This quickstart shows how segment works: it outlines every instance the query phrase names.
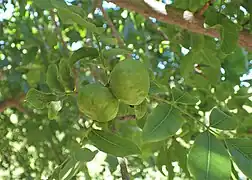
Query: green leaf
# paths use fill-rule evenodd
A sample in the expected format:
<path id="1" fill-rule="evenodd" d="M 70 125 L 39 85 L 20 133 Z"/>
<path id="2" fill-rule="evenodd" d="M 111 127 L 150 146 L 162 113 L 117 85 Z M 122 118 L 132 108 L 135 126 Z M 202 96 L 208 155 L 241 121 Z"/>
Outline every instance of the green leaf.
<path id="1" fill-rule="evenodd" d="M 30 86 L 35 87 L 36 87 L 37 83 L 41 82 L 40 81 L 41 76 L 41 72 L 38 70 L 30 70 L 26 75 L 27 79 L 27 83 L 28 82 Z"/>
<path id="2" fill-rule="evenodd" d="M 30 64 L 23 65 L 16 67 L 16 70 L 24 71 L 29 70 L 38 70 L 36 71 L 43 69 L 43 65 L 39 64 L 35 64 L 29 63 Z"/>
<path id="3" fill-rule="evenodd" d="M 180 69 L 181 75 L 185 78 L 185 82 L 188 84 L 199 87 L 205 87 L 210 84 L 215 84 L 219 81 L 220 77 L 220 60 L 216 57 L 216 53 L 213 50 L 209 49 L 202 49 L 198 51 L 192 51 L 182 58 Z M 200 66 L 197 68 L 194 66 L 196 65 Z"/>
<path id="4" fill-rule="evenodd" d="M 73 91 L 74 89 L 74 80 L 71 74 L 71 71 L 70 66 L 66 60 L 64 59 L 62 59 L 59 64 L 59 74 L 60 80 L 66 91 Z"/>
<path id="5" fill-rule="evenodd" d="M 145 99 L 141 104 L 134 106 L 134 108 L 135 114 L 137 119 L 140 119 L 146 114 L 147 110 L 147 102 Z"/>
<path id="6" fill-rule="evenodd" d="M 217 108 L 213 108 L 210 115 L 209 120 L 210 118 L 210 126 L 218 129 L 225 130 L 232 130 L 236 128 L 237 126 L 237 121 L 232 117 L 224 113 L 224 112 Z"/>
<path id="7" fill-rule="evenodd" d="M 116 38 L 104 36 L 100 36 L 99 39 L 99 40 L 107 45 L 117 45 L 118 43 Z"/>
<path id="8" fill-rule="evenodd" d="M 171 154 L 167 151 L 167 149 L 166 145 L 163 145 L 160 150 L 156 160 L 156 165 L 159 171 L 164 175 L 165 175 L 162 169 L 163 165 L 165 165 L 167 170 L 168 170 L 169 179 L 173 179 L 175 176 L 175 175 L 172 164 Z"/>
<path id="9" fill-rule="evenodd" d="M 229 158 L 229 155 L 224 146 L 222 142 L 218 140 L 215 136 L 208 132 L 204 132 L 202 133 L 196 137 L 195 141 L 188 155 L 188 167 L 189 171 L 193 176 L 195 179 L 204 180 L 218 180 L 230 179 L 231 171 L 231 162 Z"/>
<path id="10" fill-rule="evenodd" d="M 252 140 L 250 139 L 227 139 L 226 141 L 227 145 L 232 157 L 232 159 L 236 164 L 239 168 L 247 177 L 252 178 Z"/>
<path id="11" fill-rule="evenodd" d="M 31 104 L 31 105 L 37 109 L 42 109 L 46 107 L 48 103 L 52 102 L 50 101 L 54 101 L 56 100 L 56 96 L 50 93 L 45 93 L 41 91 L 36 90 L 36 89 L 33 88 L 29 90 L 26 96 L 26 101 Z"/>
<path id="12" fill-rule="evenodd" d="M 234 52 L 226 57 L 224 63 L 224 67 L 229 69 L 230 70 L 231 70 L 237 74 L 239 74 L 241 75 L 247 72 L 248 68 L 248 59 L 245 51 L 241 47 L 237 47 Z"/>
<path id="13" fill-rule="evenodd" d="M 212 27 L 214 27 L 220 29 L 221 45 L 221 47 L 220 48 L 223 54 L 230 54 L 236 49 L 238 41 L 239 36 L 239 32 L 238 25 L 232 22 L 232 21 L 222 14 L 215 12 L 217 11 L 213 8 L 209 8 L 211 9 L 208 11 L 207 10 L 206 16 L 205 23 Z"/>
<path id="14" fill-rule="evenodd" d="M 188 170 L 187 159 L 187 155 L 189 150 L 181 145 L 180 143 L 175 140 L 172 143 L 172 144 L 168 150 L 168 152 L 172 155 L 169 155 L 173 157 L 173 161 L 177 161 L 179 166 L 187 176 L 190 176 L 190 174 Z"/>
<path id="15" fill-rule="evenodd" d="M 233 92 L 234 91 L 233 88 L 232 84 L 230 82 L 226 81 L 224 82 L 222 82 L 216 86 L 215 91 L 215 96 L 216 96 L 218 100 L 223 101 L 227 99 Z"/>
<path id="16" fill-rule="evenodd" d="M 236 49 L 238 42 L 239 34 L 238 29 L 236 24 L 235 24 L 230 20 L 226 18 L 221 21 L 221 25 L 224 27 L 221 30 L 221 38 L 222 40 L 221 45 L 221 49 L 224 54 L 230 54 Z"/>
<path id="17" fill-rule="evenodd" d="M 138 146 L 131 141 L 128 140 L 109 132 L 101 131 L 97 130 L 93 130 L 89 133 L 88 137 L 91 142 L 100 150 L 106 153 L 114 155 L 118 157 L 122 157 L 130 155 L 138 154 L 142 153 L 141 152 Z"/>
<path id="18" fill-rule="evenodd" d="M 99 53 L 97 49 L 96 48 L 88 47 L 84 47 L 80 48 L 78 50 L 74 51 L 70 59 L 70 63 L 73 64 L 82 59 L 88 57 L 91 59 L 97 58 L 99 55 Z"/>
<path id="19" fill-rule="evenodd" d="M 51 90 L 57 92 L 64 92 L 64 89 L 58 79 L 58 74 L 59 74 L 57 65 L 56 64 L 52 64 L 48 66 L 46 77 L 46 82 Z"/>
<path id="20" fill-rule="evenodd" d="M 117 167 L 119 164 L 118 160 L 115 156 L 108 154 L 105 160 L 109 165 L 110 172 L 113 173 L 117 168 Z"/>
<path id="21" fill-rule="evenodd" d="M 59 179 L 62 180 L 71 180 L 78 171 L 80 167 L 80 163 L 77 161 L 73 159 L 70 159 L 64 166 L 60 171 L 59 174 Z"/>
<path id="22" fill-rule="evenodd" d="M 96 155 L 98 151 L 96 150 L 97 151 L 92 151 L 86 148 L 83 148 L 76 150 L 73 154 L 74 157 L 77 161 L 86 162 L 92 161 L 95 156 Z"/>
<path id="23" fill-rule="evenodd" d="M 143 129 L 143 141 L 147 142 L 151 142 L 160 141 L 172 136 L 177 132 L 183 123 L 183 118 L 178 110 L 171 106 L 172 105 L 164 104 L 159 104 L 152 112 L 148 117 Z"/>
<path id="24" fill-rule="evenodd" d="M 62 7 L 59 5 L 57 5 L 57 8 L 59 16 L 61 20 L 64 24 L 72 24 L 77 23 L 77 24 L 86 28 L 91 32 L 98 34 L 100 34 L 104 32 L 104 28 L 100 27 L 96 27 L 96 25 L 87 21 L 87 19 L 80 16 L 80 14 L 74 12 L 70 9 L 66 7 Z M 54 3 L 53 5 L 55 5 Z"/>
<path id="25" fill-rule="evenodd" d="M 204 48 L 204 36 L 199 34 L 191 33 L 190 35 L 191 39 L 191 43 L 192 51 L 196 51 L 200 49 Z"/>
<path id="26" fill-rule="evenodd" d="M 104 50 L 102 51 L 104 56 L 105 58 L 106 56 L 106 58 L 115 56 L 120 55 L 126 55 L 132 53 L 128 50 L 126 49 L 116 48 L 112 48 L 114 49 Z"/>
<path id="27" fill-rule="evenodd" d="M 50 0 L 52 5 L 56 8 L 68 8 L 68 5 L 64 2 L 66 1 L 56 0 Z"/>
<path id="28" fill-rule="evenodd" d="M 40 8 L 49 10 L 53 8 L 53 6 L 50 0 L 33 0 L 33 1 L 36 6 Z"/>
<path id="29" fill-rule="evenodd" d="M 48 105 L 48 118 L 51 120 L 56 119 L 59 111 L 61 110 L 62 106 L 62 102 L 60 101 L 51 101 Z"/>
<path id="30" fill-rule="evenodd" d="M 174 87 L 173 89 L 172 87 L 172 92 L 173 100 L 177 103 L 185 104 L 190 105 L 194 105 L 200 100 L 194 96 L 193 96 L 187 92 L 184 91 L 184 92 L 178 88 Z"/>
<path id="31" fill-rule="evenodd" d="M 175 0 L 173 4 L 171 4 L 177 8 L 179 8 L 185 10 L 187 9 L 193 12 L 195 12 L 199 9 L 203 7 L 201 6 L 204 6 L 207 1 L 208 3 L 208 0 L 189 0 L 185 1 L 181 0 Z M 169 9 L 168 10 L 169 12 Z"/>

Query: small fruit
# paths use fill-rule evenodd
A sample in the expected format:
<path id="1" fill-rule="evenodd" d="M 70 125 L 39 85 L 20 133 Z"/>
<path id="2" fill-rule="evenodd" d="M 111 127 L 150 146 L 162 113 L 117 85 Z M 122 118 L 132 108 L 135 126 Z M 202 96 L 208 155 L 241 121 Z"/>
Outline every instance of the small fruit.
<path id="1" fill-rule="evenodd" d="M 81 111 L 87 116 L 93 120 L 95 120 L 101 122 L 106 122 L 111 120 L 116 117 L 119 107 L 119 103 L 117 99 L 113 96 L 109 89 L 101 85 L 101 84 L 96 83 L 94 84 L 89 84 L 80 89 L 79 93 L 78 94 L 78 104 L 80 111 Z"/>
<path id="2" fill-rule="evenodd" d="M 144 100 L 147 96 L 149 91 L 150 83 L 149 74 L 145 66 L 140 61 L 132 60 L 127 59 L 117 64 L 112 71 L 110 78 L 110 85 L 112 93 L 120 100 L 124 103 L 130 105 L 137 105 L 144 101 Z"/>

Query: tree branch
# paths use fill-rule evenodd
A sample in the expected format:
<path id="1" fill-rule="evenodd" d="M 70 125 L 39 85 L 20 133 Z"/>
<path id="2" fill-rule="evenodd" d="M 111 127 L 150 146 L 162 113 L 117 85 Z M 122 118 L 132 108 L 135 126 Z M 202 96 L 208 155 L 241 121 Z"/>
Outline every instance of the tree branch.
<path id="1" fill-rule="evenodd" d="M 190 22 L 184 19 L 183 16 L 183 11 L 180 10 L 172 7 L 168 7 L 168 11 L 167 12 L 165 11 L 166 7 L 166 5 L 161 2 L 154 0 L 107 0 L 111 2 L 112 2 L 122 8 L 125 8 L 136 12 L 146 17 L 147 18 L 151 17 L 155 18 L 160 21 L 170 24 L 176 25 L 184 29 L 186 29 L 192 32 L 218 38 L 220 37 L 220 33 L 216 30 L 211 28 L 207 29 L 203 27 L 204 23 L 204 18 L 198 16 L 194 17 L 194 21 Z M 244 30 L 240 32 L 239 39 L 238 41 L 241 46 L 248 49 L 248 50 L 252 51 L 252 35 L 247 31 Z"/>
<path id="2" fill-rule="evenodd" d="M 120 36 L 112 21 L 105 10 L 102 5 L 102 4 L 101 2 L 100 7 L 101 11 L 104 17 L 104 18 L 107 22 L 112 31 L 113 36 L 117 39 L 119 46 L 122 47 L 124 46 L 124 42 Z"/>
<path id="3" fill-rule="evenodd" d="M 130 177 L 127 167 L 125 160 L 122 158 L 120 158 L 120 170 L 122 178 L 122 180 L 130 180 Z"/>
<path id="4" fill-rule="evenodd" d="M 65 51 L 66 50 L 65 54 L 66 53 L 68 53 L 67 50 L 68 50 L 67 45 L 63 38 L 61 30 L 58 23 L 55 18 L 56 18 L 56 15 L 53 10 L 50 11 L 50 15 L 52 19 L 52 21 L 54 24 L 57 35 Z"/>
<path id="5" fill-rule="evenodd" d="M 157 30 L 160 34 L 161 35 L 162 35 L 165 40 L 169 40 L 168 36 L 164 33 L 158 25 L 150 20 L 149 22 L 150 22 L 153 28 Z"/>
<path id="6" fill-rule="evenodd" d="M 26 110 L 21 106 L 21 102 L 25 99 L 25 94 L 22 94 L 20 97 L 16 98 L 14 98 L 8 99 L 2 102 L 0 102 L 0 113 L 4 111 L 5 109 L 10 108 L 15 108 L 21 112 L 26 113 Z"/>

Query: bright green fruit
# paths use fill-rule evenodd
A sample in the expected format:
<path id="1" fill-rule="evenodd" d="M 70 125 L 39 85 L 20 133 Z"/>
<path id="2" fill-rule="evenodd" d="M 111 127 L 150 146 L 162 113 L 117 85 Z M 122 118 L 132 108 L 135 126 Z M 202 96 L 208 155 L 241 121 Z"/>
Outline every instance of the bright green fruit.
<path id="1" fill-rule="evenodd" d="M 116 117 L 119 107 L 119 103 L 117 99 L 113 96 L 109 89 L 105 87 L 100 84 L 89 84 L 80 89 L 80 90 L 78 94 L 78 104 L 80 111 L 82 111 L 85 115 L 94 120 L 101 122 L 106 122 L 111 120 Z"/>
<path id="2" fill-rule="evenodd" d="M 144 100 L 148 94 L 150 85 L 150 81 L 148 72 L 145 66 L 140 61 L 132 60 L 128 60 L 128 59 L 118 63 L 114 68 L 111 74 L 110 81 L 110 86 L 113 94 L 120 100 L 126 104 L 133 105 L 137 105 L 144 101 Z"/>

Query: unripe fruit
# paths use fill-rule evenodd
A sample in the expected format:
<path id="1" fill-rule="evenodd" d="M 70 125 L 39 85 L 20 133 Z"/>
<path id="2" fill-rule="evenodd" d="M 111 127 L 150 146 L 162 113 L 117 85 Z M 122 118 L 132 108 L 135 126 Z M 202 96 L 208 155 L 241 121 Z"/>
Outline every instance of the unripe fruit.
<path id="1" fill-rule="evenodd" d="M 144 100 L 147 96 L 149 91 L 150 83 L 149 74 L 144 64 L 139 61 L 127 59 L 117 64 L 112 71 L 110 78 L 110 87 L 113 94 L 120 100 L 124 103 L 130 105 L 137 105 L 144 101 Z"/>
<path id="2" fill-rule="evenodd" d="M 106 122 L 111 120 L 115 118 L 117 114 L 119 107 L 119 103 L 117 99 L 113 96 L 109 89 L 101 85 L 101 84 L 96 83 L 94 84 L 89 84 L 80 89 L 78 95 L 78 100 L 77 100 L 80 111 L 81 111 L 87 116 L 93 120 L 95 120 L 101 122 Z"/>

